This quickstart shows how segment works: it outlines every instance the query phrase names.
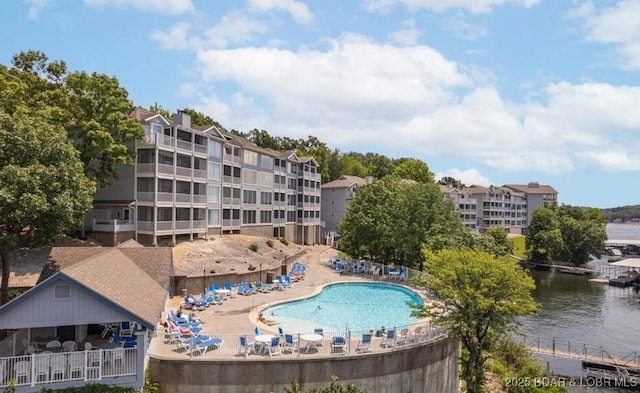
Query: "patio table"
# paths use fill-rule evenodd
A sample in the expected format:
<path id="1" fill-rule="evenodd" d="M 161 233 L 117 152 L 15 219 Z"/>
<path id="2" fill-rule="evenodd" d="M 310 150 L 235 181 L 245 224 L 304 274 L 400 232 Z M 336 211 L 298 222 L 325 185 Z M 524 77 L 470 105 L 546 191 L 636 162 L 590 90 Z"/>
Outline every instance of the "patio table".
<path id="1" fill-rule="evenodd" d="M 317 349 L 319 343 L 321 343 L 323 339 L 323 336 L 319 334 L 315 333 L 306 333 L 308 334 L 304 334 L 300 335 L 300 339 L 306 342 L 305 347 L 305 352 L 307 353 L 313 348 Z"/>
<path id="2" fill-rule="evenodd" d="M 267 347 L 271 345 L 271 341 L 276 336 L 269 334 L 259 334 L 254 337 L 255 342 L 258 347 L 257 352 L 263 353 L 266 349 Z"/>

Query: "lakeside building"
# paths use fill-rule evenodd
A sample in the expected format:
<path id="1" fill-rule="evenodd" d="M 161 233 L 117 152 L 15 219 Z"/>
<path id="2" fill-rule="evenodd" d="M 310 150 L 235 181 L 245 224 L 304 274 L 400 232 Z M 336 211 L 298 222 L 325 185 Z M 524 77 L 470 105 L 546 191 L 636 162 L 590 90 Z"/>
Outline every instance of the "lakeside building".
<path id="1" fill-rule="evenodd" d="M 500 186 L 492 185 L 488 187 L 475 185 L 459 190 L 449 186 L 441 186 L 441 191 L 452 199 L 460 212 L 466 227 L 471 229 L 482 231 L 495 227 L 503 228 L 507 232 L 513 234 L 525 234 L 534 210 L 544 205 L 545 202 L 557 202 L 557 192 L 551 185 L 541 185 L 536 182 L 531 182 L 525 185 L 511 184 Z M 474 207 L 475 204 L 475 228 L 472 227 L 473 223 Z"/>
<path id="2" fill-rule="evenodd" d="M 320 199 L 321 177 L 314 157 L 299 157 L 292 151 L 283 152 L 261 148 L 242 137 L 229 133 L 214 126 L 192 127 L 190 116 L 180 111 L 170 120 L 161 115 L 139 107 L 130 115 L 144 127 L 144 137 L 128 146 L 136 152 L 136 164 L 120 167 L 119 180 L 98 190 L 94 199 L 94 209 L 85 217 L 85 231 L 104 244 L 115 245 L 132 238 L 145 245 L 166 245 L 216 234 L 234 233 L 283 238 L 299 244 L 319 244 L 324 241 L 324 226 L 320 216 Z"/>
<path id="3" fill-rule="evenodd" d="M 332 244 L 334 240 L 339 233 L 338 225 L 345 215 L 352 201 L 355 197 L 357 188 L 368 184 L 373 180 L 370 176 L 366 179 L 357 176 L 343 175 L 337 179 L 330 182 L 326 183 L 321 186 L 321 198 L 322 202 L 321 217 L 322 221 L 325 222 L 325 228 L 327 239 L 327 244 Z"/>
<path id="4" fill-rule="evenodd" d="M 466 228 L 474 232 L 478 230 L 477 211 L 477 199 L 472 197 L 470 193 L 464 190 L 459 190 L 450 185 L 439 185 L 441 192 L 451 199 L 459 212 L 463 223 Z"/>

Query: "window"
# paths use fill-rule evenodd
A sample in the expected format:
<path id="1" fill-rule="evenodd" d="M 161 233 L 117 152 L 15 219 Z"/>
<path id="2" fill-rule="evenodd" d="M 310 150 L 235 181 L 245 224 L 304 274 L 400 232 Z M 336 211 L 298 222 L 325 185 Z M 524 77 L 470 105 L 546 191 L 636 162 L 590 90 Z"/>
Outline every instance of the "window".
<path id="1" fill-rule="evenodd" d="M 221 143 L 216 141 L 210 140 L 209 147 L 209 156 L 217 158 L 222 158 L 222 145 Z"/>
<path id="2" fill-rule="evenodd" d="M 273 170 L 274 162 L 273 157 L 262 155 L 261 156 L 260 164 L 261 168 Z"/>
<path id="3" fill-rule="evenodd" d="M 208 165 L 208 179 L 213 180 L 220 180 L 221 178 L 221 165 L 218 163 L 213 162 L 209 162 Z"/>
<path id="4" fill-rule="evenodd" d="M 248 169 L 243 169 L 243 182 L 247 184 L 257 184 L 257 171 Z"/>
<path id="5" fill-rule="evenodd" d="M 233 167 L 233 177 L 238 178 L 242 177 L 241 176 L 241 168 L 237 167 Z"/>
<path id="6" fill-rule="evenodd" d="M 272 221 L 272 212 L 270 211 L 261 211 L 260 214 L 260 222 L 263 223 L 271 223 Z"/>
<path id="7" fill-rule="evenodd" d="M 257 202 L 257 192 L 253 190 L 243 190 L 243 203 L 248 204 L 256 204 Z"/>
<path id="8" fill-rule="evenodd" d="M 137 181 L 137 191 L 140 192 L 154 192 L 155 190 L 155 179 L 151 178 L 138 178 Z"/>
<path id="9" fill-rule="evenodd" d="M 268 192 L 261 192 L 261 204 L 271 205 L 272 203 L 272 193 Z"/>
<path id="10" fill-rule="evenodd" d="M 232 167 L 228 165 L 224 165 L 223 170 L 223 175 L 226 176 L 231 176 L 232 172 Z"/>
<path id="11" fill-rule="evenodd" d="M 162 207 L 157 209 L 158 217 L 158 221 L 173 221 L 173 209 L 170 207 Z"/>
<path id="12" fill-rule="evenodd" d="M 256 222 L 256 211 L 254 210 L 243 210 L 243 224 L 255 224 Z"/>
<path id="13" fill-rule="evenodd" d="M 176 208 L 176 221 L 190 221 L 191 219 L 191 209 L 189 208 Z"/>
<path id="14" fill-rule="evenodd" d="M 223 209 L 223 219 L 227 220 L 231 218 L 231 210 L 229 209 Z"/>
<path id="15" fill-rule="evenodd" d="M 153 132 L 158 135 L 162 133 L 163 127 L 162 129 L 162 125 L 158 124 L 154 124 L 152 125 L 153 129 Z"/>
<path id="16" fill-rule="evenodd" d="M 70 286 L 68 285 L 55 285 L 54 288 L 54 299 L 57 300 L 69 299 L 70 297 Z"/>
<path id="17" fill-rule="evenodd" d="M 220 225 L 220 210 L 218 209 L 209 209 L 208 212 L 208 225 Z"/>
<path id="18" fill-rule="evenodd" d="M 273 174 L 271 173 L 260 172 L 259 175 L 259 185 L 265 187 L 272 187 L 273 185 Z"/>
<path id="19" fill-rule="evenodd" d="M 176 181 L 176 193 L 179 194 L 191 194 L 191 183 L 189 182 L 180 181 Z"/>
<path id="20" fill-rule="evenodd" d="M 173 191 L 173 180 L 165 179 L 158 179 L 158 191 L 164 193 L 172 193 Z"/>
<path id="21" fill-rule="evenodd" d="M 233 209 L 232 214 L 232 218 L 236 220 L 239 219 L 240 219 L 240 210 L 238 209 Z"/>
<path id="22" fill-rule="evenodd" d="M 207 199 L 208 203 L 220 203 L 220 186 L 208 186 L 207 189 Z"/>
<path id="23" fill-rule="evenodd" d="M 256 152 L 245 150 L 244 153 L 244 163 L 250 165 L 257 166 L 258 164 L 258 155 Z"/>
<path id="24" fill-rule="evenodd" d="M 137 208 L 138 221 L 153 221 L 154 219 L 154 214 L 153 216 L 154 209 L 151 207 L 147 207 L 141 206 Z"/>

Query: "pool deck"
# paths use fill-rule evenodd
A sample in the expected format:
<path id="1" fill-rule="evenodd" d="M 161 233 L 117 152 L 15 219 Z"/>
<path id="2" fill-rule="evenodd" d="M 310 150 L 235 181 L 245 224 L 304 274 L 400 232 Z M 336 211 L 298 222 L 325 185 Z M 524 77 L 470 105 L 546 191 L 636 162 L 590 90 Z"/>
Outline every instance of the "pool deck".
<path id="1" fill-rule="evenodd" d="M 213 336 L 225 336 L 247 334 L 251 336 L 256 325 L 263 333 L 277 333 L 277 325 L 270 326 L 257 321 L 258 312 L 274 303 L 307 297 L 319 292 L 325 285 L 340 282 L 358 282 L 389 281 L 386 279 L 364 273 L 356 274 L 352 273 L 344 274 L 339 274 L 327 264 L 328 259 L 338 256 L 338 250 L 325 246 L 310 246 L 306 257 L 302 257 L 299 262 L 308 264 L 307 274 L 304 280 L 295 283 L 289 288 L 285 290 L 276 290 L 266 293 L 258 293 L 248 296 L 238 295 L 234 298 L 230 298 L 221 305 L 212 305 L 204 310 L 197 312 L 203 322 L 201 334 Z M 169 345 L 163 343 L 164 329 L 159 325 L 157 337 L 151 343 L 151 352 L 157 352 L 152 349 Z M 168 309 L 175 309 L 181 304 L 182 298 L 177 296 L 168 301 Z M 426 300 L 425 292 L 415 288 L 411 288 Z M 166 354 L 166 350 L 160 350 L 160 353 Z M 402 283 L 395 281 L 390 281 L 394 283 Z"/>

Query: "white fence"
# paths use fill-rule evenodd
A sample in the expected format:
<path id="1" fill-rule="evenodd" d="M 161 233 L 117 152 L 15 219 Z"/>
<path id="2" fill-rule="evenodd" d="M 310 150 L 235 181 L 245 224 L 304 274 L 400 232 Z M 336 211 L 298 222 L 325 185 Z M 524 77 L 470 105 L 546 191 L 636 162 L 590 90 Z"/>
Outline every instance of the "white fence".
<path id="1" fill-rule="evenodd" d="M 0 388 L 8 386 L 9 382 L 13 380 L 17 386 L 36 386 L 59 382 L 76 381 L 102 381 L 124 376 L 135 376 L 137 372 L 137 348 L 117 348 L 115 349 L 99 349 L 82 351 L 58 353 L 37 353 L 26 355 L 0 358 Z"/>

